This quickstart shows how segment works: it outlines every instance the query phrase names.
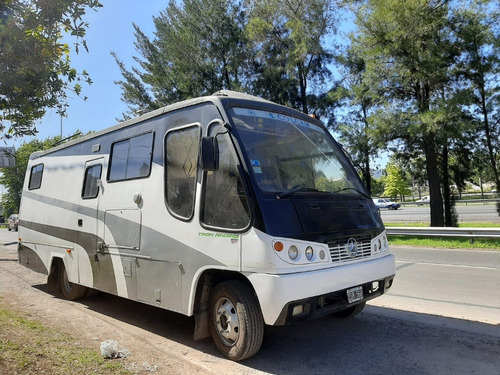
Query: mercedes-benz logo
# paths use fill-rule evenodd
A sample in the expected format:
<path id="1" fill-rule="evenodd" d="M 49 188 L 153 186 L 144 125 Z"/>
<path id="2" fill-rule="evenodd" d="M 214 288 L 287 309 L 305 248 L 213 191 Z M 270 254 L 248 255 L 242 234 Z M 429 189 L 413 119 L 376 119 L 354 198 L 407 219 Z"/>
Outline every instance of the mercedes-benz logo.
<path id="1" fill-rule="evenodd" d="M 355 257 L 356 256 L 358 252 L 358 248 L 357 241 L 353 238 L 349 238 L 349 239 L 347 242 L 346 248 L 348 253 L 351 257 Z"/>

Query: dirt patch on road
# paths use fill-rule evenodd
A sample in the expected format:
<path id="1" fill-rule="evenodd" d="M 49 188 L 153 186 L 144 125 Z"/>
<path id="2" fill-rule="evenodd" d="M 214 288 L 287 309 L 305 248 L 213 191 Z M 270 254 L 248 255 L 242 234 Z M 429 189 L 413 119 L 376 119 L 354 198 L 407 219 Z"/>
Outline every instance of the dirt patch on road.
<path id="1" fill-rule="evenodd" d="M 160 374 L 198 374 L 229 373 L 239 374 L 258 373 L 220 357 L 210 340 L 194 341 L 192 337 L 194 326 L 194 319 L 157 308 L 103 293 L 93 297 L 79 301 L 66 301 L 61 295 L 49 291 L 46 285 L 47 276 L 30 270 L 17 263 L 17 253 L 14 246 L 0 246 L 0 294 L 2 308 L 18 312 L 47 326 L 70 333 L 72 337 L 77 337 L 80 344 L 99 351 L 101 342 L 112 339 L 120 343 L 120 347 L 128 349 L 131 353 L 127 358 L 120 359 L 127 369 L 135 373 L 153 372 Z"/>

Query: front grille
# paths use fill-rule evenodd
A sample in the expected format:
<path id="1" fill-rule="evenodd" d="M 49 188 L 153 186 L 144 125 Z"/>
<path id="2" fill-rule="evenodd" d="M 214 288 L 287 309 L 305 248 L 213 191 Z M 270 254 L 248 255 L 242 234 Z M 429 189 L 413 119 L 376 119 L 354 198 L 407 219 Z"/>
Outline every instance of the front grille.
<path id="1" fill-rule="evenodd" d="M 328 242 L 329 249 L 332 262 L 346 262 L 362 258 L 366 258 L 372 256 L 371 241 L 371 236 L 357 236 L 343 237 L 337 238 L 333 241 Z M 348 250 L 348 243 L 351 238 L 355 240 L 357 245 L 357 250 L 356 255 L 352 255 Z"/>

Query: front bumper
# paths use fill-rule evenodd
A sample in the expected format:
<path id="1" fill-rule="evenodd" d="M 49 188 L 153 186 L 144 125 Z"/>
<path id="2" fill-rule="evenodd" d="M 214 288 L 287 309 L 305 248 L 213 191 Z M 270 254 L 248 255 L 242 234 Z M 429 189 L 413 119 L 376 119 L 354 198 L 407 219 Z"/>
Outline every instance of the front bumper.
<path id="1" fill-rule="evenodd" d="M 394 275 L 380 280 L 376 280 L 362 285 L 364 299 L 349 304 L 347 296 L 347 289 L 319 296 L 304 299 L 287 303 L 275 323 L 275 325 L 285 325 L 313 319 L 346 309 L 350 307 L 367 301 L 383 294 L 392 286 Z M 294 313 L 294 311 L 302 311 L 299 313 Z"/>
<path id="2" fill-rule="evenodd" d="M 271 325 L 282 325 L 297 320 L 305 320 L 338 311 L 351 306 L 347 303 L 346 290 L 358 286 L 363 286 L 364 299 L 355 303 L 359 303 L 378 296 L 386 292 L 391 285 L 395 272 L 395 259 L 391 253 L 383 257 L 359 262 L 349 263 L 328 268 L 311 271 L 285 274 L 273 274 L 253 273 L 247 276 L 253 286 L 259 300 L 265 323 Z M 310 304 L 309 311 L 304 316 L 288 317 L 294 306 L 303 302 Z M 379 289 L 374 289 L 372 283 L 379 281 Z"/>

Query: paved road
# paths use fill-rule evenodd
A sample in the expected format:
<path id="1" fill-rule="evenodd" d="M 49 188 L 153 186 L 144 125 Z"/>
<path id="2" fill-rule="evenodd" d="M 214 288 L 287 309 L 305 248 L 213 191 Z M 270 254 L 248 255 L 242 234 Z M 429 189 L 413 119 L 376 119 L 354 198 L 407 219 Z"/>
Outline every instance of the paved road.
<path id="1" fill-rule="evenodd" d="M 392 250 L 396 257 L 396 279 L 394 285 L 389 294 L 380 299 L 372 301 L 372 305 L 394 309 L 476 321 L 490 324 L 500 328 L 500 251 L 482 251 L 439 249 L 427 249 L 395 247 Z"/>
<path id="2" fill-rule="evenodd" d="M 389 223 L 407 222 L 409 223 L 430 222 L 430 206 L 404 206 L 395 211 L 381 210 L 381 213 L 383 221 Z M 495 205 L 484 205 L 464 206 L 460 205 L 456 207 L 459 215 L 459 222 L 488 222 L 500 224 L 500 217 L 497 212 Z"/>
<path id="3" fill-rule="evenodd" d="M 142 343 L 153 353 L 160 352 L 158 374 L 176 374 L 175 360 L 199 367 L 198 374 L 329 374 L 409 374 L 472 374 L 497 375 L 500 367 L 500 274 L 499 270 L 500 252 L 434 250 L 394 248 L 398 269 L 395 283 L 389 294 L 371 302 L 362 314 L 349 321 L 327 317 L 287 327 L 266 327 L 266 335 L 260 353 L 241 363 L 230 362 L 217 352 L 210 340 L 192 341 L 193 325 L 192 319 L 156 308 L 105 294 L 78 302 L 65 301 L 54 297 L 41 284 L 45 278 L 41 275 L 33 282 L 32 272 L 15 262 L 15 234 L 0 229 L 0 293 L 4 296 L 8 278 L 17 278 L 16 283 L 22 285 L 19 295 L 28 296 L 32 293 L 45 301 L 44 315 L 51 305 L 64 313 L 57 315 L 52 308 L 52 319 L 64 319 L 69 315 L 72 323 L 85 322 L 95 329 L 88 334 L 99 338 L 101 332 L 115 332 L 111 338 L 119 337 L 120 344 L 128 348 L 136 342 Z M 141 360 L 141 352 L 134 351 L 125 363 Z M 131 326 L 139 329 L 141 335 L 131 334 Z M 22 304 L 28 310 L 34 306 Z"/>

